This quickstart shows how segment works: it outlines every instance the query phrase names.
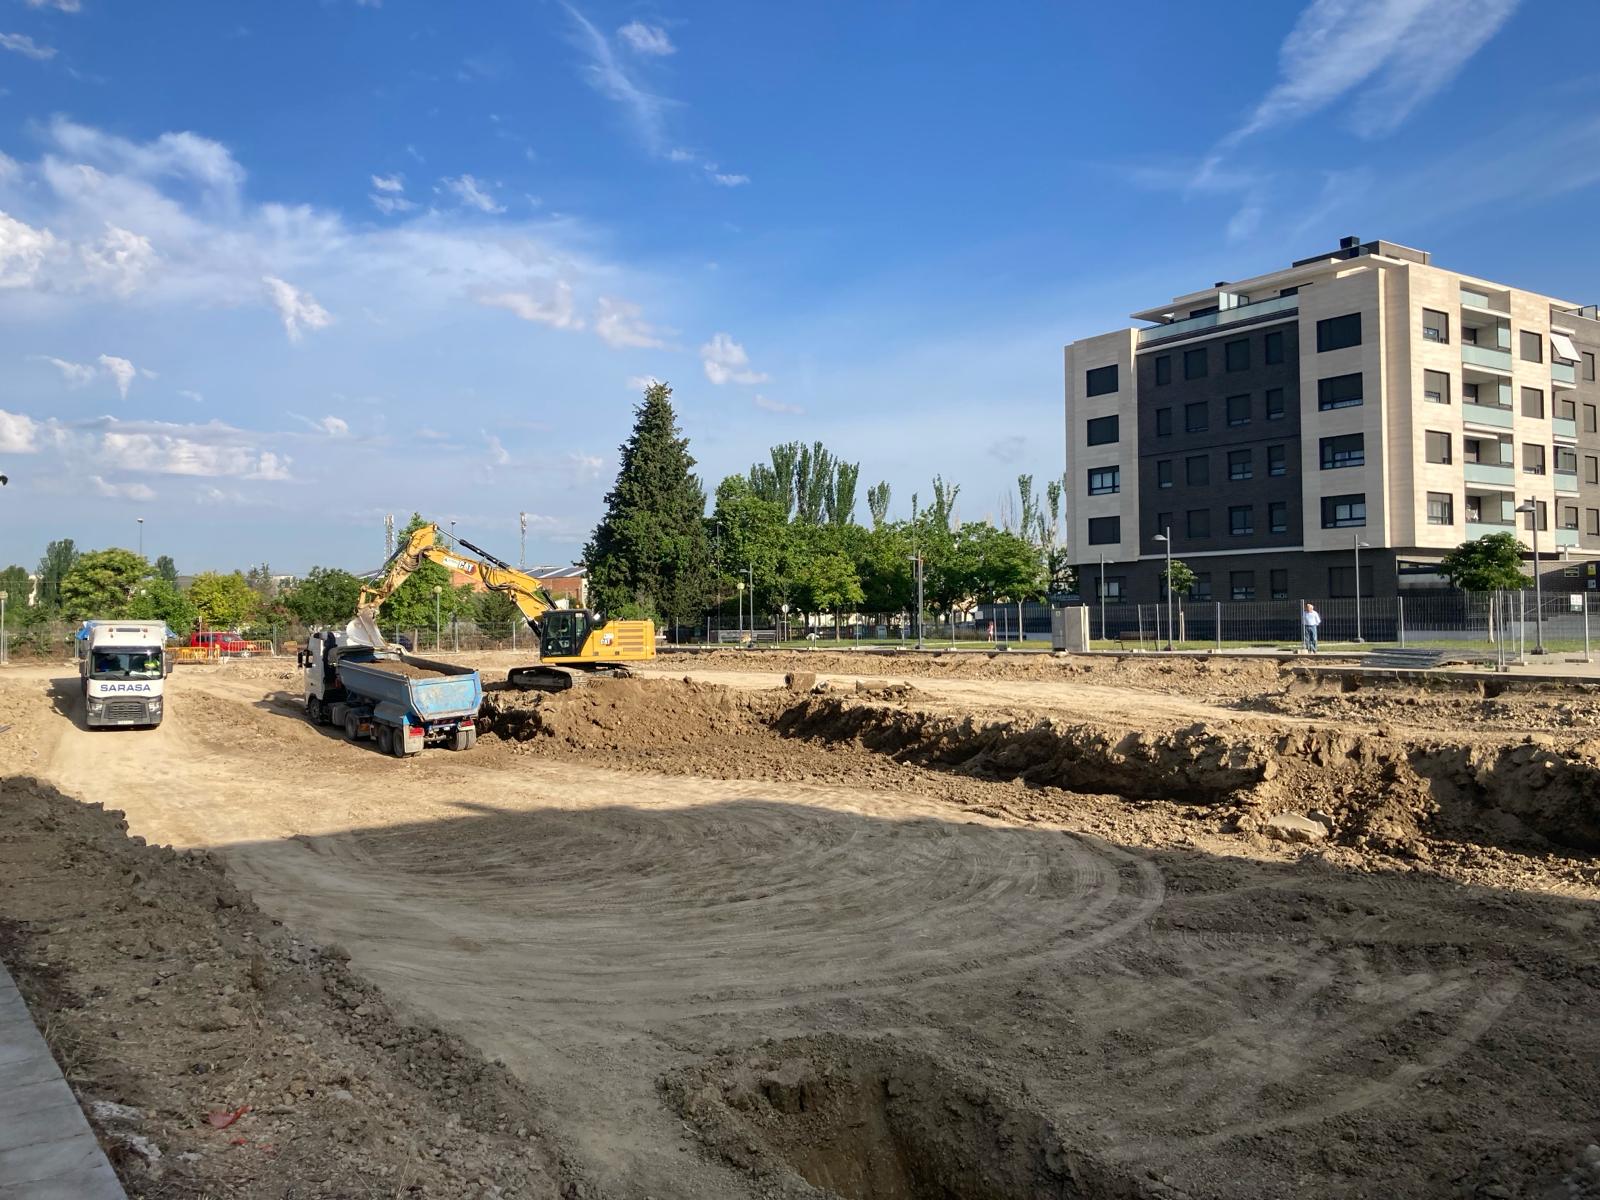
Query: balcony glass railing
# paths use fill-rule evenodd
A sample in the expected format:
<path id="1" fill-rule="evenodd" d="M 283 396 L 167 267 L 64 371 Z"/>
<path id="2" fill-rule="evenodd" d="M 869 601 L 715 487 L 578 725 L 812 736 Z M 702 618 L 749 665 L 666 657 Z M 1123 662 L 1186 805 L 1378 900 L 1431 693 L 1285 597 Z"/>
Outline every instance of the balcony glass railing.
<path id="1" fill-rule="evenodd" d="M 1551 374 L 1553 382 L 1576 386 L 1576 364 L 1565 363 L 1553 361 L 1551 365 Z"/>
<path id="2" fill-rule="evenodd" d="M 1512 359 L 1509 351 L 1467 344 L 1463 344 L 1461 348 L 1462 361 L 1466 364 L 1508 371 L 1512 370 Z"/>
<path id="3" fill-rule="evenodd" d="M 1491 309 L 1490 296 L 1463 288 L 1460 291 L 1460 303 L 1466 306 L 1487 309 Z"/>
<path id="4" fill-rule="evenodd" d="M 1467 483 L 1484 484 L 1509 490 L 1515 488 L 1515 474 L 1514 467 L 1507 465 L 1468 462 L 1463 465 L 1464 478 Z"/>
<path id="5" fill-rule="evenodd" d="M 1508 409 L 1468 403 L 1462 405 L 1463 421 L 1500 428 L 1512 428 L 1514 423 L 1514 413 Z"/>
<path id="6" fill-rule="evenodd" d="M 1577 436 L 1576 422 L 1572 419 L 1557 417 L 1553 419 L 1553 431 L 1555 436 L 1576 440 Z"/>
<path id="7" fill-rule="evenodd" d="M 1290 295 L 1243 305 L 1213 313 L 1184 319 L 1140 331 L 1139 340 L 1141 344 L 1189 334 L 1245 320 L 1298 310 L 1298 295 Z"/>
<path id="8" fill-rule="evenodd" d="M 1578 529 L 1568 528 L 1558 528 L 1555 532 L 1555 543 L 1557 547 L 1575 547 L 1579 545 L 1580 534 Z"/>
<path id="9" fill-rule="evenodd" d="M 1512 522 L 1474 522 L 1469 520 L 1466 526 L 1468 540 L 1473 540 L 1490 534 L 1506 532 L 1516 533 L 1515 526 Z"/>
<path id="10" fill-rule="evenodd" d="M 1576 493 L 1579 489 L 1576 471 L 1570 472 L 1558 470 L 1553 472 L 1554 485 L 1556 492 L 1571 492 Z"/>

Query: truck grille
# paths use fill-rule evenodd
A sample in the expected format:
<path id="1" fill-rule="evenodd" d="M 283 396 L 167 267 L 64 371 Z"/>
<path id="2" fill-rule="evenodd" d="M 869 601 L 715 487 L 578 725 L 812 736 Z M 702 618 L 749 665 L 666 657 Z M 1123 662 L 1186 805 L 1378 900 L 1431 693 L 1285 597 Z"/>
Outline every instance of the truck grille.
<path id="1" fill-rule="evenodd" d="M 104 714 L 106 719 L 112 721 L 141 720 L 146 719 L 147 713 L 145 701 L 134 699 L 116 699 L 105 702 Z"/>

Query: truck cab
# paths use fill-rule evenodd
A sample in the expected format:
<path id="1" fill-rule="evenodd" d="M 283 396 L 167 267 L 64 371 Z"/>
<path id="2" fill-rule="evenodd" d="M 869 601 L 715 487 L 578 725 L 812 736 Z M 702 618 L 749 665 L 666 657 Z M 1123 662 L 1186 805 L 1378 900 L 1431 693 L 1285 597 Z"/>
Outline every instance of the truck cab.
<path id="1" fill-rule="evenodd" d="M 165 683 L 171 669 L 165 645 L 169 633 L 164 622 L 132 621 L 88 621 L 77 634 L 77 654 L 85 703 L 85 721 L 89 727 L 158 727 L 164 714 Z"/>

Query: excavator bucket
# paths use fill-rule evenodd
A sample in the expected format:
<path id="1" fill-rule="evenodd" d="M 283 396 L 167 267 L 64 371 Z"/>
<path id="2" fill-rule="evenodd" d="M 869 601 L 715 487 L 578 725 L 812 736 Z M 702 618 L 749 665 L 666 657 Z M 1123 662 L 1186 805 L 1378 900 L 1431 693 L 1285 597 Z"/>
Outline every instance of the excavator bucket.
<path id="1" fill-rule="evenodd" d="M 380 648 L 388 644 L 377 625 L 377 608 L 364 608 L 359 610 L 356 616 L 346 627 L 345 632 L 346 636 L 352 644 L 365 645 Z"/>

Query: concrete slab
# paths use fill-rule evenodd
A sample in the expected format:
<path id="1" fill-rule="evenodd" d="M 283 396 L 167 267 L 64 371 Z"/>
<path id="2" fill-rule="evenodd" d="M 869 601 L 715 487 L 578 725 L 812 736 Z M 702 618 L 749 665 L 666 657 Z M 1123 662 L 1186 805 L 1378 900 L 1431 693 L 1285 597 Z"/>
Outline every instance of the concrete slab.
<path id="1" fill-rule="evenodd" d="M 0 1200 L 125 1200 L 125 1194 L 7 971 L 0 965 Z"/>

